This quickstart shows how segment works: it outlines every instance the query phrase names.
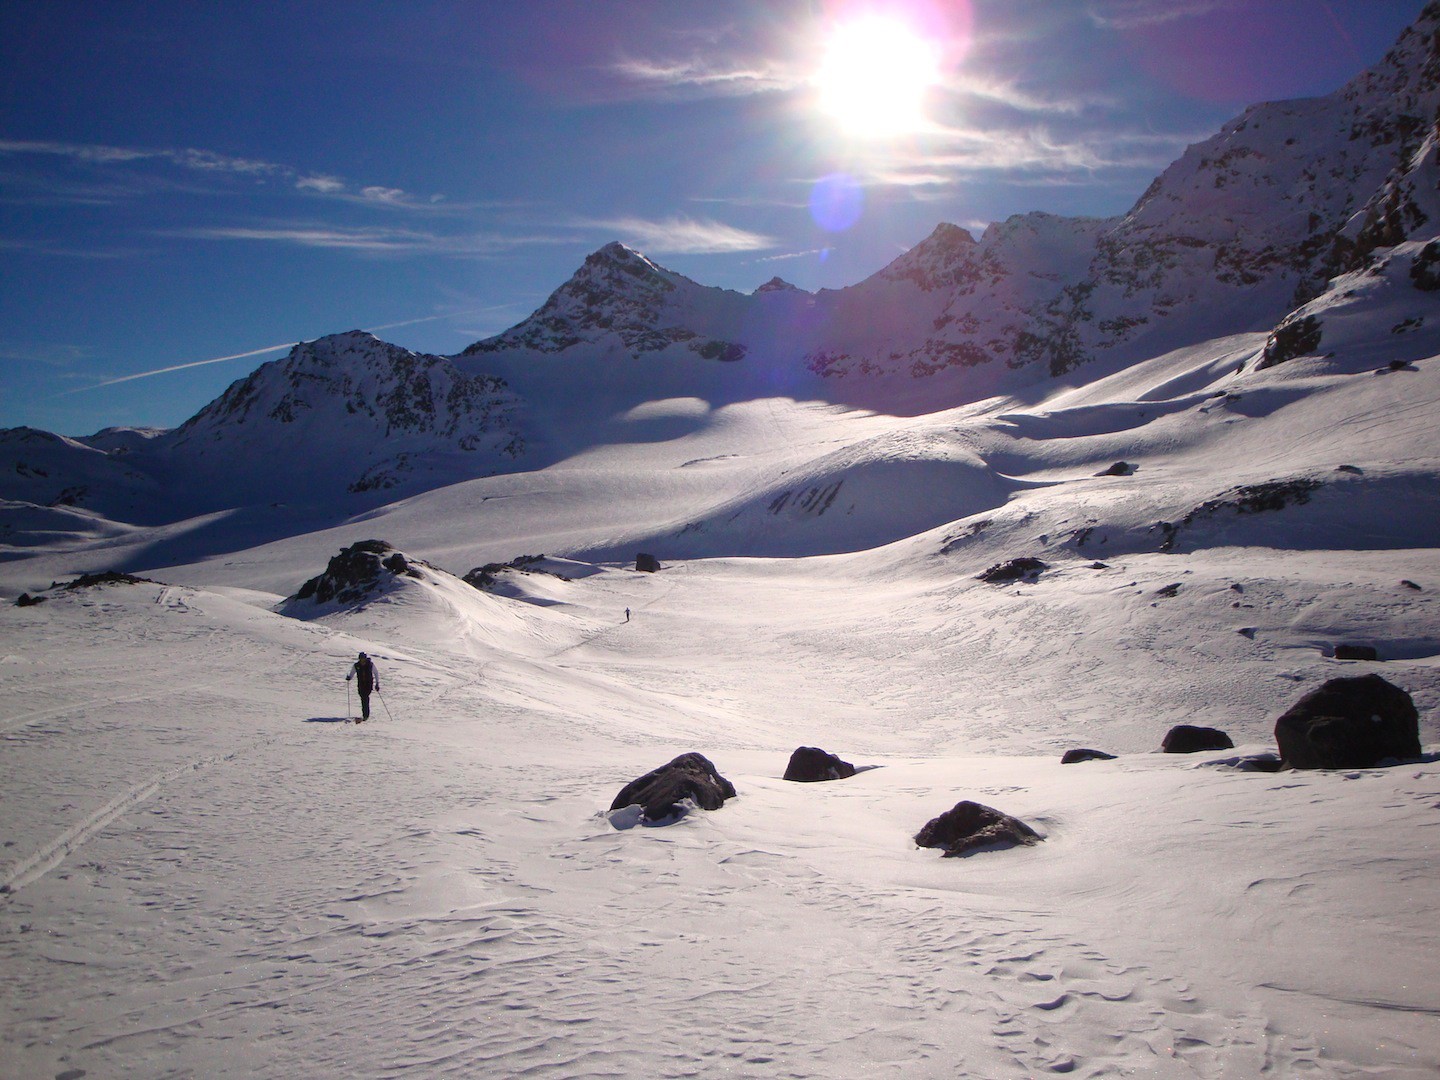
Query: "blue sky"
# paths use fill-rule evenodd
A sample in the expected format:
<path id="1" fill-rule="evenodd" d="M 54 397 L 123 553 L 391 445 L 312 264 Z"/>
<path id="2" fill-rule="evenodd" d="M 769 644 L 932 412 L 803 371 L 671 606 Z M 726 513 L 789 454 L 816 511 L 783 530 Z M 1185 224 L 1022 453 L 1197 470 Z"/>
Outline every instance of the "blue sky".
<path id="1" fill-rule="evenodd" d="M 332 1 L 2 0 L 0 33 L 0 428 L 25 424 L 79 436 L 112 424 L 175 426 L 290 342 L 360 327 L 409 348 L 449 354 L 524 319 L 598 247 L 617 238 L 702 283 L 749 291 L 776 274 L 809 290 L 858 282 L 947 220 L 974 229 L 1026 210 L 1089 215 L 1123 214 L 1165 165 L 1251 102 L 1328 93 L 1381 57 L 1424 0 L 808 0 L 804 2 L 357 0 Z M 823 105 L 816 79 L 837 29 L 878 12 L 920 33 L 939 59 L 919 128 L 858 135 Z M 817 212 L 815 194 L 838 176 L 852 200 L 842 222 Z"/>

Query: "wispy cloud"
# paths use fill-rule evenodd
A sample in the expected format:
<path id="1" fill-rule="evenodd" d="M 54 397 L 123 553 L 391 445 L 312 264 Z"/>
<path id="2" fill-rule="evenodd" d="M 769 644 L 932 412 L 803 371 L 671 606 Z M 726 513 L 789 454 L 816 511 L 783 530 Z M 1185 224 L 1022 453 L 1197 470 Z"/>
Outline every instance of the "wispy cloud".
<path id="1" fill-rule="evenodd" d="M 965 69 L 954 74 L 944 87 L 948 92 L 961 100 L 968 99 L 997 104 L 1025 113 L 1072 116 L 1092 110 L 1114 107 L 1115 101 L 1111 98 L 1095 95 L 1086 96 L 1049 94 L 1026 88 L 1014 82 Z"/>
<path id="2" fill-rule="evenodd" d="M 197 240 L 266 242 L 310 248 L 346 250 L 379 254 L 425 253 L 458 256 L 488 256 L 502 254 L 523 245 L 569 243 L 574 238 L 558 235 L 478 233 L 448 235 L 422 230 L 380 227 L 345 227 L 305 222 L 244 226 L 216 226 L 166 230 L 161 235 L 175 238 Z"/>
<path id="3" fill-rule="evenodd" d="M 1112 30 L 1131 30 L 1201 16 L 1217 10 L 1233 9 L 1241 5 L 1242 0 L 1090 0 L 1086 10 L 1089 17 L 1095 25 Z"/>
<path id="4" fill-rule="evenodd" d="M 784 65 L 759 62 L 727 63 L 712 57 L 691 56 L 677 59 L 623 58 L 613 65 L 612 72 L 640 88 L 673 92 L 688 92 L 711 96 L 739 96 L 793 90 L 804 82 Z"/>
<path id="5" fill-rule="evenodd" d="M 265 179 L 288 185 L 303 193 L 396 209 L 416 210 L 433 208 L 443 202 L 443 197 L 416 195 L 392 186 L 353 184 L 337 176 L 311 173 L 286 164 L 222 154 L 199 148 L 143 148 L 37 140 L 0 140 L 0 155 L 56 157 L 96 167 L 127 165 L 149 162 L 165 164 L 186 172 Z M 133 184 L 127 189 L 107 189 L 114 196 L 143 194 L 146 188 Z"/>
<path id="6" fill-rule="evenodd" d="M 604 231 L 645 252 L 658 255 L 673 254 L 719 254 L 765 250 L 774 247 L 777 242 L 774 238 L 714 221 L 677 217 L 654 221 L 633 217 L 585 222 L 582 227 Z"/>

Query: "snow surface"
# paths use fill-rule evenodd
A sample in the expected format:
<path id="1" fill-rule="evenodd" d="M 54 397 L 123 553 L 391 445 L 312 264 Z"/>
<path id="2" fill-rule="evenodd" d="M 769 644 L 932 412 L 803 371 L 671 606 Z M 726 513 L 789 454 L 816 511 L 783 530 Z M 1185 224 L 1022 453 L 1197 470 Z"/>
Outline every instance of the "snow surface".
<path id="1" fill-rule="evenodd" d="M 1380 375 L 1345 370 L 1345 355 L 1236 374 L 1264 341 L 1254 334 L 1164 356 L 1026 401 L 1010 397 L 927 417 L 890 417 L 774 398 L 712 410 L 692 400 L 659 401 L 623 420 L 656 436 L 596 448 L 552 468 L 441 488 L 335 529 L 191 563 L 162 564 L 167 547 L 147 534 L 158 583 L 58 592 L 38 606 L 0 608 L 0 790 L 3 794 L 0 1059 L 11 1076 L 935 1076 L 1433 1076 L 1440 1065 L 1436 841 L 1440 834 L 1440 561 L 1435 551 L 1439 357 Z M 1374 670 L 1411 692 L 1421 707 L 1424 761 L 1357 772 L 1259 773 L 1240 765 L 1270 748 L 1276 716 L 1324 678 Z M 374 534 L 437 566 L 355 608 L 277 609 L 339 547 Z M 628 780 L 691 749 L 707 754 L 741 793 L 721 810 L 649 827 L 607 807 Z M 943 861 L 910 841 L 925 821 L 968 797 L 1022 817 L 1047 837 L 1040 846 Z M 1206 518 L 1163 553 L 1147 526 L 1240 484 L 1296 474 L 1326 479 L 1313 500 L 1267 514 Z M 803 743 L 869 767 L 848 781 L 800 786 L 780 780 L 790 751 Z M 359 649 L 376 657 L 383 692 L 370 725 L 352 726 L 344 672 Z M 1224 727 L 1241 748 L 1184 758 L 1156 752 L 1167 727 L 1183 721 Z M 547 551 L 546 574 L 507 574 L 502 596 L 479 592 L 454 577 L 479 564 Z M 842 491 L 823 517 L 767 512 L 776 491 L 836 482 Z M 1015 554 L 1039 555 L 1053 567 L 1032 585 L 989 586 L 973 575 Z M 0 564 L 12 592 L 60 575 L 74 551 Z M 1374 642 L 1387 663 L 1336 662 L 1333 645 Z M 1116 761 L 1060 766 L 1060 752 L 1083 745 L 1121 754 Z M 653 548 L 665 569 L 636 573 L 633 552 Z M 1077 546 L 1072 530 L 1094 517 L 1104 538 Z M 1118 457 L 1137 465 L 1131 476 L 1095 476 Z"/>

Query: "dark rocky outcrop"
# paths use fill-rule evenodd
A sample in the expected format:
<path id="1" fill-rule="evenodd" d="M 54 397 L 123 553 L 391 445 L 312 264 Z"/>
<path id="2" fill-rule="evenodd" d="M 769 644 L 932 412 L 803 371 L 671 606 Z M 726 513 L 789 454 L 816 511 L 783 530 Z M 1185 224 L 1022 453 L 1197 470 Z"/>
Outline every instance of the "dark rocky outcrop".
<path id="1" fill-rule="evenodd" d="M 819 748 L 801 746 L 793 752 L 783 777 L 786 781 L 803 782 L 817 782 L 848 778 L 856 774 L 856 770 L 853 765 Z"/>
<path id="2" fill-rule="evenodd" d="M 1114 760 L 1116 755 L 1093 749 L 1079 748 L 1066 751 L 1061 760 L 1061 764 L 1071 764 L 1094 760 Z"/>
<path id="3" fill-rule="evenodd" d="M 160 584 L 150 579 L 144 578 L 121 572 L 111 571 L 86 573 L 67 583 L 52 582 L 52 589 L 62 588 L 69 591 L 101 586 L 143 584 Z"/>
<path id="4" fill-rule="evenodd" d="M 1350 643 L 1348 644 L 1337 644 L 1334 649 L 1334 658 L 1338 660 L 1367 661 L 1379 661 L 1378 650 L 1373 646 Z"/>
<path id="5" fill-rule="evenodd" d="M 364 599 L 379 587 L 385 574 L 418 578 L 423 575 L 406 557 L 386 541 L 367 539 L 344 549 L 329 561 L 325 572 L 306 581 L 290 601 L 313 599 L 316 603 L 354 603 Z"/>
<path id="6" fill-rule="evenodd" d="M 1296 768 L 1368 768 L 1388 759 L 1406 759 L 1420 756 L 1418 712 L 1410 694 L 1375 674 L 1357 677 L 1333 679 L 1306 694 L 1276 721 L 1275 736 L 1284 763 Z"/>
<path id="7" fill-rule="evenodd" d="M 15 601 L 15 606 L 20 607 L 34 606 L 45 602 L 47 598 L 42 596 L 33 596 L 27 592 L 23 592 Z"/>
<path id="8" fill-rule="evenodd" d="M 1006 584 L 1018 581 L 1033 582 L 1048 568 L 1048 564 L 1036 558 L 1030 557 L 1019 557 L 993 566 L 976 576 L 978 580 L 993 584 Z"/>
<path id="9" fill-rule="evenodd" d="M 1323 325 L 1314 315 L 1307 315 L 1301 318 L 1283 323 L 1268 338 L 1255 370 L 1263 370 L 1317 351 L 1323 338 Z"/>
<path id="10" fill-rule="evenodd" d="M 1130 463 L 1123 461 L 1117 461 L 1106 469 L 1096 475 L 1100 477 L 1111 476 L 1128 476 L 1134 473 L 1136 466 Z"/>
<path id="11" fill-rule="evenodd" d="M 636 562 L 635 569 L 640 572 L 646 572 L 650 573 L 657 572 L 661 569 L 661 565 L 658 559 L 653 555 L 646 553 L 639 553 L 636 557 Z"/>
<path id="12" fill-rule="evenodd" d="M 966 800 L 958 803 L 953 808 L 928 822 L 913 838 L 919 847 L 942 848 L 946 857 L 956 857 L 980 850 L 1034 845 L 1044 839 L 1023 821 L 982 804 Z"/>
<path id="13" fill-rule="evenodd" d="M 645 820 L 654 821 L 674 816 L 678 812 L 680 803 L 687 799 L 703 810 L 716 810 L 737 794 L 733 784 L 719 774 L 714 765 L 700 753 L 685 754 L 631 782 L 622 789 L 611 804 L 611 812 L 633 805 L 640 805 Z"/>
<path id="14" fill-rule="evenodd" d="M 547 575 L 563 581 L 570 580 L 563 575 L 544 569 L 543 564 L 546 557 L 543 553 L 539 555 L 521 555 L 505 563 L 490 563 L 472 569 L 464 575 L 462 581 L 484 592 L 497 585 L 503 575 L 510 573 Z"/>
<path id="15" fill-rule="evenodd" d="M 1185 754 L 1234 748 L 1234 743 L 1225 732 L 1215 728 L 1190 725 L 1176 725 L 1166 734 L 1162 742 L 1162 751 L 1171 754 Z"/>

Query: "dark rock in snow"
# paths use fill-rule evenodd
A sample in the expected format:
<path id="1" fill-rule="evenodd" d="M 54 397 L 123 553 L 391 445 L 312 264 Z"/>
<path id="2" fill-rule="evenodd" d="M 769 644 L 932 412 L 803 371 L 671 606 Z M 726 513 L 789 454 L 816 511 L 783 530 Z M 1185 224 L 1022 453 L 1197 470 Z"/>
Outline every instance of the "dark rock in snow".
<path id="1" fill-rule="evenodd" d="M 15 606 L 20 607 L 34 606 L 43 603 L 48 598 L 32 596 L 27 592 L 23 592 L 15 601 Z"/>
<path id="2" fill-rule="evenodd" d="M 139 584 L 159 584 L 153 580 L 115 571 L 86 573 L 67 583 L 52 583 L 52 588 L 63 588 L 70 591 L 101 586 Z"/>
<path id="3" fill-rule="evenodd" d="M 674 816 L 678 810 L 678 804 L 687 799 L 692 800 L 702 810 L 720 809 L 725 800 L 737 795 L 733 784 L 719 774 L 714 765 L 700 753 L 687 753 L 627 784 L 611 803 L 611 812 L 633 805 L 639 805 L 646 820 L 654 821 Z"/>
<path id="4" fill-rule="evenodd" d="M 1372 646 L 1356 644 L 1337 644 L 1334 649 L 1334 658 L 1338 660 L 1367 661 L 1378 661 L 1379 657 L 1376 648 Z"/>
<path id="5" fill-rule="evenodd" d="M 1066 751 L 1061 760 L 1061 764 L 1071 764 L 1094 760 L 1114 760 L 1116 755 L 1093 749 L 1080 748 Z"/>
<path id="6" fill-rule="evenodd" d="M 983 804 L 966 800 L 958 803 L 950 810 L 931 820 L 914 836 L 917 846 L 943 849 L 945 857 L 958 857 L 978 850 L 1006 848 L 1016 846 L 1032 846 L 1044 839 L 1024 822 Z"/>
<path id="7" fill-rule="evenodd" d="M 1182 583 L 1177 582 L 1166 586 L 1156 591 L 1155 595 L 1168 598 L 1173 598 L 1177 596 L 1182 587 Z"/>
<path id="8" fill-rule="evenodd" d="M 1271 334 L 1266 343 L 1256 370 L 1263 370 L 1317 351 L 1323 338 L 1323 325 L 1314 315 L 1307 315 L 1301 318 L 1283 323 Z"/>
<path id="9" fill-rule="evenodd" d="M 1036 558 L 1030 557 L 1019 557 L 1000 564 L 993 565 L 977 576 L 978 580 L 993 584 L 1006 584 L 1018 581 L 1034 582 L 1049 565 Z"/>
<path id="10" fill-rule="evenodd" d="M 783 777 L 786 781 L 805 782 L 815 782 L 842 779 L 855 775 L 856 770 L 853 765 L 819 748 L 801 746 L 793 752 Z"/>
<path id="11" fill-rule="evenodd" d="M 636 564 L 635 568 L 637 571 L 650 573 L 657 572 L 661 569 L 661 565 L 658 559 L 651 554 L 643 553 L 639 553 L 636 557 Z"/>
<path id="12" fill-rule="evenodd" d="M 1105 470 L 1095 475 L 1100 476 L 1128 476 L 1134 473 L 1136 466 L 1130 463 L 1123 461 L 1117 461 Z"/>
<path id="13" fill-rule="evenodd" d="M 1413 581 L 1406 579 L 1402 579 L 1400 585 L 1415 591 L 1423 591 L 1422 587 Z"/>
<path id="14" fill-rule="evenodd" d="M 1414 259 L 1409 272 L 1412 283 L 1419 290 L 1429 292 L 1440 290 L 1440 241 L 1430 240 Z"/>
<path id="15" fill-rule="evenodd" d="M 1168 731 L 1162 742 L 1162 751 L 1171 754 L 1184 754 L 1233 748 L 1234 744 L 1230 737 L 1224 732 L 1214 728 L 1190 725 L 1177 725 Z"/>
<path id="16" fill-rule="evenodd" d="M 1305 695 L 1276 721 L 1275 735 L 1283 761 L 1295 768 L 1369 768 L 1384 760 L 1414 758 L 1420 755 L 1418 712 L 1410 695 L 1374 673 L 1359 677 L 1333 679 Z"/>
<path id="17" fill-rule="evenodd" d="M 501 575 L 513 572 L 524 575 L 540 574 L 556 578 L 562 581 L 569 581 L 567 577 L 544 568 L 543 564 L 546 557 L 543 553 L 538 555 L 520 555 L 506 563 L 490 563 L 472 569 L 464 575 L 462 580 L 473 587 L 483 591 L 493 588 L 499 580 Z"/>
<path id="18" fill-rule="evenodd" d="M 324 573 L 306 581 L 289 601 L 313 599 L 317 603 L 355 603 L 367 597 L 381 585 L 385 575 L 421 578 L 422 574 L 411 561 L 385 541 L 367 539 L 344 549 L 330 560 Z"/>

